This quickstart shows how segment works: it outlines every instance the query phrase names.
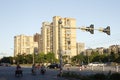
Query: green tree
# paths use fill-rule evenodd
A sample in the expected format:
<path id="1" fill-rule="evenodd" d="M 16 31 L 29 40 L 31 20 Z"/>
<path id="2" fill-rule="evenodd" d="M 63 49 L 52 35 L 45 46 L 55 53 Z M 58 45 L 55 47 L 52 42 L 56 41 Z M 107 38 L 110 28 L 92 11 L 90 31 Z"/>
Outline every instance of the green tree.
<path id="1" fill-rule="evenodd" d="M 65 63 L 68 63 L 68 57 L 69 56 L 65 55 L 63 57 L 62 55 L 63 63 L 67 64 Z"/>
<path id="2" fill-rule="evenodd" d="M 84 62 L 85 62 L 84 56 L 82 54 L 78 54 L 80 55 L 77 55 L 71 58 L 71 61 L 76 64 L 80 64 L 79 65 L 83 63 Z"/>
<path id="3" fill-rule="evenodd" d="M 50 52 L 46 54 L 45 59 L 48 61 L 46 62 L 52 63 L 56 63 L 58 61 L 55 57 L 55 54 L 51 52 Z"/>
<path id="4" fill-rule="evenodd" d="M 89 58 L 90 63 L 91 62 L 95 62 L 97 60 L 96 57 L 98 56 L 99 58 L 99 54 L 100 53 L 96 52 L 93 51 Z"/>
<path id="5" fill-rule="evenodd" d="M 13 64 L 13 57 L 9 56 L 11 57 L 3 57 L 0 61 L 0 62 Z"/>
<path id="6" fill-rule="evenodd" d="M 26 63 L 31 64 L 33 60 L 33 55 L 31 54 L 27 54 L 25 58 L 26 62 Z"/>
<path id="7" fill-rule="evenodd" d="M 37 53 L 35 61 L 39 62 L 40 63 L 44 63 L 45 61 L 44 56 L 45 58 L 45 56 L 44 52 L 42 52 L 38 54 Z"/>
<path id="8" fill-rule="evenodd" d="M 23 56 L 21 55 L 17 55 L 17 57 L 15 57 L 16 64 L 17 63 L 18 63 L 22 64 L 23 62 Z"/>

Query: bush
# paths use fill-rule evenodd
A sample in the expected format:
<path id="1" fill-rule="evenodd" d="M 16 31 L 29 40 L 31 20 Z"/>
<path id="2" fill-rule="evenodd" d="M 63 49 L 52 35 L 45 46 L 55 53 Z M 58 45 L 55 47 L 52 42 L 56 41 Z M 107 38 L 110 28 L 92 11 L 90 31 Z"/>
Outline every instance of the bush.
<path id="1" fill-rule="evenodd" d="M 110 75 L 110 79 L 108 80 L 120 80 L 120 73 L 114 73 Z"/>
<path id="2" fill-rule="evenodd" d="M 91 78 L 93 80 L 106 80 L 106 75 L 102 73 L 98 73 L 94 75 L 90 75 L 89 78 Z"/>
<path id="3" fill-rule="evenodd" d="M 81 79 L 82 75 L 78 74 L 74 72 L 64 72 L 62 75 L 62 77 L 71 78 Z"/>
<path id="4" fill-rule="evenodd" d="M 100 73 L 94 74 L 87 76 L 89 75 L 85 76 L 84 76 L 80 74 L 78 74 L 74 72 L 65 72 L 61 75 L 63 76 L 61 77 L 72 78 L 83 80 L 120 80 L 120 73 L 113 73 L 109 72 L 106 76 L 104 73 Z"/>

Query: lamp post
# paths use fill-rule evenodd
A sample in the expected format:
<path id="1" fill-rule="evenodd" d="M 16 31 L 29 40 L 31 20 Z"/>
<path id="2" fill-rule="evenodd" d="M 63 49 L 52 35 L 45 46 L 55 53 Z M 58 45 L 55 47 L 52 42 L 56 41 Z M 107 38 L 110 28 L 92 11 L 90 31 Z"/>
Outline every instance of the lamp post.
<path id="1" fill-rule="evenodd" d="M 34 53 L 35 54 L 33 51 L 33 65 L 35 62 L 34 58 L 35 59 L 34 55 L 35 57 Z"/>
<path id="2" fill-rule="evenodd" d="M 62 25 L 62 21 L 63 20 L 59 19 L 58 23 L 59 27 L 58 25 L 59 29 L 59 53 L 60 65 L 60 76 L 62 76 L 62 69 L 63 71 L 62 67 L 63 69 L 62 63 L 63 65 L 62 58 L 62 27 L 61 23 Z"/>
<path id="3" fill-rule="evenodd" d="M 38 48 L 36 47 L 34 47 L 33 56 L 33 64 L 35 64 L 35 54 L 39 53 L 38 52 Z"/>

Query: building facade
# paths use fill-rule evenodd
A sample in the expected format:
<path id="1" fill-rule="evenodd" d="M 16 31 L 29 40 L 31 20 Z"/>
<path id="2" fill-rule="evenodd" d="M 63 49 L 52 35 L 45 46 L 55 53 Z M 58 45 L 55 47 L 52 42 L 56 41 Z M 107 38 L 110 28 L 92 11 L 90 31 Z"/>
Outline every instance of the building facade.
<path id="1" fill-rule="evenodd" d="M 120 53 L 120 45 L 113 45 L 109 46 L 109 53 L 116 53 L 114 54 L 119 53 Z"/>
<path id="2" fill-rule="evenodd" d="M 76 47 L 77 55 L 80 54 L 84 53 L 85 49 L 85 43 L 76 43 Z"/>
<path id="3" fill-rule="evenodd" d="M 51 52 L 55 53 L 56 58 L 59 58 L 59 54 L 61 51 L 63 56 L 66 55 L 70 57 L 71 59 L 71 57 L 76 55 L 76 29 L 67 29 L 62 27 L 76 27 L 76 20 L 73 18 L 63 18 L 59 16 L 55 16 L 54 15 L 53 20 L 51 23 L 47 22 L 43 22 L 41 32 L 42 37 L 42 41 L 43 45 L 42 43 L 43 48 L 42 50 L 45 54 L 49 52 Z M 61 18 L 62 23 L 60 26 L 58 22 L 60 20 Z"/>
<path id="4" fill-rule="evenodd" d="M 28 54 L 32 54 L 37 51 L 38 46 L 38 42 L 34 42 L 34 37 L 33 36 L 19 35 L 17 36 L 15 36 L 14 39 L 14 56 L 21 55 L 25 54 L 24 55 Z"/>

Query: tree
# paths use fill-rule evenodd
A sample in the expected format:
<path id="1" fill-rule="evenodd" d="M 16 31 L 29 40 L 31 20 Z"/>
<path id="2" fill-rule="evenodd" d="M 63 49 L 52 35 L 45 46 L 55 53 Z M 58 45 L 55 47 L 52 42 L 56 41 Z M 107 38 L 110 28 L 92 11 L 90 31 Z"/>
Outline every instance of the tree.
<path id="1" fill-rule="evenodd" d="M 64 63 L 68 63 L 67 59 L 68 57 L 69 56 L 66 55 L 62 56 L 63 62 Z"/>
<path id="2" fill-rule="evenodd" d="M 11 57 L 4 57 L 0 60 L 1 64 L 3 62 L 4 63 L 8 63 L 13 64 L 13 57 L 9 56 Z"/>
<path id="3" fill-rule="evenodd" d="M 82 54 L 78 54 L 80 55 L 77 55 L 71 58 L 71 61 L 75 63 L 75 64 L 79 64 L 79 65 L 83 63 L 84 62 L 85 62 L 84 56 Z"/>
<path id="4" fill-rule="evenodd" d="M 33 55 L 31 54 L 27 54 L 25 58 L 26 62 L 27 63 L 31 64 L 33 60 Z"/>
<path id="5" fill-rule="evenodd" d="M 58 61 L 55 57 L 55 54 L 51 52 L 47 53 L 45 56 L 45 60 L 46 58 L 47 62 L 52 63 L 56 63 Z"/>
<path id="6" fill-rule="evenodd" d="M 45 61 L 44 56 L 45 58 L 45 56 L 44 52 L 40 52 L 42 53 L 37 54 L 35 60 L 36 61 L 40 63 L 44 63 Z"/>

